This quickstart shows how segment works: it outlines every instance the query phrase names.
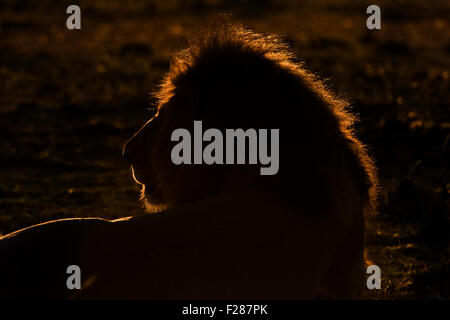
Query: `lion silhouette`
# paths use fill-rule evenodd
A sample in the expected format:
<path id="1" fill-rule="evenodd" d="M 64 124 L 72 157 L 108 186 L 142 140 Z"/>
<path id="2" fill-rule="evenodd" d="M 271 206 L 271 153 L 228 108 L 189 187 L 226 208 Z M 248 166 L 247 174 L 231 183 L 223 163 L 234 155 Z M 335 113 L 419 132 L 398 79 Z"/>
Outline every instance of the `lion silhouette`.
<path id="1" fill-rule="evenodd" d="M 356 119 L 345 100 L 334 95 L 316 76 L 305 70 L 300 62 L 278 36 L 258 34 L 239 25 L 223 22 L 202 32 L 191 41 L 189 48 L 176 54 L 171 62 L 170 69 L 155 95 L 157 99 L 156 113 L 124 146 L 123 154 L 131 163 L 134 178 L 142 187 L 141 198 L 150 214 L 110 221 L 98 218 L 57 220 L 27 228 L 2 237 L 0 241 L 1 270 L 0 294 L 5 297 L 167 299 L 274 299 L 357 298 L 363 286 L 363 261 L 365 217 L 375 212 L 377 187 L 376 169 L 364 146 L 354 134 L 353 125 Z M 260 175 L 258 166 L 247 164 L 225 165 L 174 165 L 170 156 L 173 145 L 170 134 L 177 128 L 191 128 L 194 120 L 202 120 L 205 126 L 222 130 L 229 128 L 278 128 L 280 133 L 279 160 L 279 173 L 269 176 Z M 66 285 L 68 265 L 78 265 L 82 272 L 81 290 L 68 290 Z"/>

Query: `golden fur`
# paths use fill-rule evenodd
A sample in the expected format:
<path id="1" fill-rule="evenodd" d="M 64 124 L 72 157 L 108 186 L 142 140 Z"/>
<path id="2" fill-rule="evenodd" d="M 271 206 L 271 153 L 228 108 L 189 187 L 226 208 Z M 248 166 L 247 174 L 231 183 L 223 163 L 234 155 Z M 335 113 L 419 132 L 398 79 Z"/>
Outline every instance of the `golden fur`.
<path id="1" fill-rule="evenodd" d="M 305 197 L 318 196 L 324 203 L 332 203 L 340 192 L 345 192 L 346 184 L 337 173 L 348 170 L 357 186 L 366 214 L 370 214 L 376 206 L 377 181 L 375 168 L 362 143 L 356 137 L 352 129 L 357 118 L 350 112 L 348 102 L 334 95 L 312 74 L 305 70 L 285 44 L 277 36 L 257 34 L 242 27 L 225 23 L 203 32 L 192 42 L 189 48 L 175 55 L 168 73 L 159 90 L 154 94 L 158 99 L 156 116 L 143 127 L 128 143 L 125 152 L 132 153 L 135 171 L 153 181 L 162 199 L 153 199 L 170 205 L 192 200 L 205 194 L 205 189 L 214 188 L 214 194 L 228 189 L 228 177 L 238 171 L 239 180 L 231 179 L 233 186 L 240 184 L 264 185 L 283 195 L 306 193 Z M 274 177 L 258 177 L 256 167 L 248 167 L 239 171 L 233 168 L 174 166 L 170 160 L 170 133 L 176 128 L 191 128 L 193 120 L 200 120 L 209 127 L 220 128 L 280 128 L 282 137 L 280 173 Z M 186 173 L 198 182 L 199 190 L 192 186 L 186 191 Z M 184 199 L 180 199 L 187 191 L 193 191 Z M 202 181 L 212 175 L 215 181 Z M 299 186 L 297 182 L 309 178 Z M 301 189 L 291 188 L 294 184 Z M 286 201 L 295 200 L 291 196 Z"/>
<path id="2" fill-rule="evenodd" d="M 376 174 L 374 165 L 352 129 L 355 120 L 346 101 L 335 96 L 313 75 L 306 71 L 278 36 L 257 34 L 240 26 L 223 23 L 199 35 L 187 49 L 175 55 L 167 75 L 156 95 L 158 99 L 156 115 L 127 142 L 123 152 L 131 161 L 135 178 L 143 187 L 142 197 L 149 210 L 157 213 L 112 222 L 99 219 L 62 220 L 32 227 L 3 237 L 0 243 L 0 253 L 7 263 L 0 266 L 2 274 L 8 273 L 13 280 L 0 285 L 0 294 L 16 296 L 99 298 L 286 299 L 301 298 L 356 298 L 363 285 L 363 261 L 364 215 L 371 214 L 376 208 Z M 258 166 L 244 165 L 173 165 L 170 159 L 170 133 L 177 128 L 191 128 L 193 120 L 202 120 L 205 126 L 216 128 L 280 128 L 280 170 L 276 176 L 260 176 Z M 70 264 L 78 264 L 83 271 L 83 290 L 73 293 L 65 289 L 65 268 Z"/>

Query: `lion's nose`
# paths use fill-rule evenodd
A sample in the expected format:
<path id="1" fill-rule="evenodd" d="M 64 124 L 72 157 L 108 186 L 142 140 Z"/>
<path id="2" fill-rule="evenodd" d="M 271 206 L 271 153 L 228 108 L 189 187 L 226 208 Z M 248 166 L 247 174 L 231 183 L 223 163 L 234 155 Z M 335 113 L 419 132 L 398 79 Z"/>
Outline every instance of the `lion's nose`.
<path id="1" fill-rule="evenodd" d="M 125 143 L 123 147 L 122 154 L 126 160 L 127 160 L 129 164 L 132 164 L 132 160 L 133 158 L 131 153 L 130 150 L 129 146 L 130 142 L 131 139 L 126 142 Z"/>
<path id="2" fill-rule="evenodd" d="M 126 153 L 123 155 L 130 165 L 132 162 L 132 158 L 131 154 Z"/>
<path id="3" fill-rule="evenodd" d="M 139 154 L 141 154 L 142 146 L 148 145 L 148 125 L 153 119 L 153 118 L 146 123 L 129 139 L 125 142 L 122 150 L 122 154 L 127 161 L 132 165 L 133 160 L 136 161 L 140 160 Z M 138 156 L 133 158 L 133 155 Z"/>

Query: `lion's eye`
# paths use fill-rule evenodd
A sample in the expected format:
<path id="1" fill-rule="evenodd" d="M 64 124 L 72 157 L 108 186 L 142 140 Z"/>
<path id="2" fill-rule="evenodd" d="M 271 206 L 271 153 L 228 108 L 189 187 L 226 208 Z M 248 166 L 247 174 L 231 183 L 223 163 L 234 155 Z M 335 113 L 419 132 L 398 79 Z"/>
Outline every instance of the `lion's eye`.
<path id="1" fill-rule="evenodd" d="M 155 128 L 160 126 L 163 121 L 162 120 L 161 110 L 155 115 L 154 115 L 150 123 L 151 126 Z"/>
<path id="2" fill-rule="evenodd" d="M 150 106 L 152 107 L 147 108 L 147 110 L 150 114 L 150 115 L 149 119 L 150 118 L 156 117 L 155 116 L 158 112 L 158 107 L 154 106 Z"/>

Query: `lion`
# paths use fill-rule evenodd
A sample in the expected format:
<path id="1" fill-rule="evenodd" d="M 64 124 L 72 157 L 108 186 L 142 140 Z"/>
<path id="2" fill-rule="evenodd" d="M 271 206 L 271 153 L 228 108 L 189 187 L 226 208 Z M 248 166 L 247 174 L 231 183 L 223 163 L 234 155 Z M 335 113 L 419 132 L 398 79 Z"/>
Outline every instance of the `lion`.
<path id="1" fill-rule="evenodd" d="M 99 218 L 63 219 L 33 226 L 2 237 L 0 241 L 1 270 L 0 294 L 5 297 L 22 297 L 99 299 L 350 299 L 358 297 L 364 285 L 363 261 L 365 218 L 376 211 L 377 189 L 376 167 L 354 131 L 355 116 L 351 113 L 349 103 L 326 87 L 320 79 L 308 71 L 280 37 L 273 35 L 259 34 L 242 26 L 226 22 L 202 32 L 190 42 L 190 46 L 174 56 L 167 74 L 155 95 L 157 101 L 155 115 L 124 145 L 123 154 L 131 164 L 133 178 L 142 188 L 141 199 L 150 213 L 111 221 Z M 190 128 L 194 120 L 202 120 L 204 125 L 213 128 L 278 128 L 280 133 L 280 165 L 277 175 L 260 176 L 258 166 L 249 164 L 229 165 L 175 165 L 170 157 L 172 147 L 171 134 L 176 128 Z M 68 265 L 79 265 L 82 280 L 81 289 L 69 290 L 66 285 Z"/>

